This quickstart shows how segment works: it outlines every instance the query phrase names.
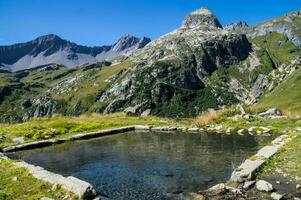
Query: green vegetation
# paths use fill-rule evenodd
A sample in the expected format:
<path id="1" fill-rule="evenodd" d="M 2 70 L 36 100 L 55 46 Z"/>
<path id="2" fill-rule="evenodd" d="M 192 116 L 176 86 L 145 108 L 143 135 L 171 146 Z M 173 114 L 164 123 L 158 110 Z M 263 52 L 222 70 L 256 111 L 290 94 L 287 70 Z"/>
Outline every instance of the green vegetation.
<path id="1" fill-rule="evenodd" d="M 280 172 L 282 173 L 277 175 L 284 175 L 282 174 L 286 174 L 285 176 L 286 180 L 288 177 L 289 179 L 294 181 L 294 182 L 298 183 L 298 180 L 301 180 L 301 136 L 299 135 L 283 147 L 278 154 L 275 155 L 256 175 L 256 177 L 261 177 L 262 175 L 266 175 L 271 173 L 275 173 L 275 171 Z"/>
<path id="2" fill-rule="evenodd" d="M 290 78 L 278 86 L 270 93 L 264 95 L 260 101 L 255 107 L 255 109 L 262 109 L 272 107 L 276 107 L 282 110 L 285 114 L 290 115 L 300 115 L 301 113 L 301 91 L 300 93 L 301 85 L 301 70 L 297 70 L 289 77 Z"/>
<path id="3" fill-rule="evenodd" d="M 45 182 L 40 181 L 32 177 L 26 169 L 17 167 L 11 162 L 13 161 L 5 160 L 0 158 L 0 200 L 38 200 L 43 197 L 52 198 L 58 200 L 62 199 L 68 195 L 73 199 L 78 199 L 75 195 L 67 192 L 60 187 L 55 187 Z"/>
<path id="4" fill-rule="evenodd" d="M 266 66 L 279 66 L 284 63 L 288 65 L 291 61 L 293 59 L 297 56 L 301 56 L 301 52 L 299 48 L 295 46 L 292 42 L 288 40 L 286 36 L 273 32 L 264 36 L 260 36 L 253 39 L 252 38 L 252 43 L 255 43 L 254 44 L 262 49 L 259 55 L 263 64 Z"/>

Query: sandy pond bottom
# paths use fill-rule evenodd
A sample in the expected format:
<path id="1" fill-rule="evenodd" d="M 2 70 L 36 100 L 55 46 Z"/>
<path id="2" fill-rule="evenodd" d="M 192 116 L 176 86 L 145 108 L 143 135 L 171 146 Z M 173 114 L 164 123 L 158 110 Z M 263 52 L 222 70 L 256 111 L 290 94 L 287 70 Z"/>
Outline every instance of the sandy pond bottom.
<path id="1" fill-rule="evenodd" d="M 186 193 L 191 192 L 195 192 L 209 187 L 215 184 L 226 181 L 230 177 L 234 167 L 238 166 L 245 158 L 252 155 L 262 146 L 271 140 L 271 138 L 263 137 L 211 134 L 163 133 L 151 133 L 129 132 L 112 136 L 108 136 L 92 140 L 63 144 L 40 149 L 20 152 L 8 154 L 9 157 L 16 159 L 23 159 L 29 163 L 41 166 L 50 171 L 67 176 L 71 175 L 91 183 L 97 190 L 101 194 L 111 199 L 141 199 L 146 200 L 161 199 L 183 199 Z"/>

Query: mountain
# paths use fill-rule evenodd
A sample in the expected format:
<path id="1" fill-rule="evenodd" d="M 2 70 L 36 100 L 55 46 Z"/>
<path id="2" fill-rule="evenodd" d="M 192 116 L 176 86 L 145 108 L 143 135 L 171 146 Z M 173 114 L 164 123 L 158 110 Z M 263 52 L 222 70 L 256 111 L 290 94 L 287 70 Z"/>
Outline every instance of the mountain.
<path id="1" fill-rule="evenodd" d="M 256 105 L 260 107 L 278 105 L 283 111 L 296 112 L 301 107 L 299 94 L 294 90 L 301 87 L 299 79 L 301 72 L 301 51 L 299 46 L 301 17 L 299 10 L 249 27 L 242 21 L 231 25 L 222 27 L 217 18 L 207 8 L 202 8 L 187 15 L 179 28 L 149 43 L 147 39 L 135 39 L 127 35 L 120 39 L 116 44 L 109 47 L 96 47 L 83 50 L 77 46 L 72 49 L 76 54 L 83 53 L 88 54 L 93 57 L 110 58 L 115 57 L 115 52 L 121 52 L 128 57 L 117 64 L 112 64 L 103 59 L 99 62 L 82 65 L 71 69 L 61 64 L 49 64 L 16 72 L 0 71 L 0 120 L 4 122 L 24 121 L 33 118 L 47 116 L 57 113 L 65 115 L 76 115 L 95 112 L 101 113 L 124 112 L 130 115 L 155 115 L 173 117 L 187 117 L 194 116 L 211 108 L 217 109 L 238 104 Z M 58 50 L 55 44 L 46 50 L 38 45 L 32 45 L 40 48 L 25 49 L 32 55 L 37 55 L 41 52 L 52 54 Z M 292 97 L 289 104 L 282 103 L 272 104 L 278 98 L 284 101 L 285 97 Z M 11 54 L 11 58 L 20 56 L 22 52 L 18 54 Z M 138 48 L 142 48 L 138 51 L 131 51 Z M 67 42 L 66 46 L 72 45 Z"/>
<path id="2" fill-rule="evenodd" d="M 114 44 L 110 46 L 90 47 L 79 45 L 63 39 L 58 36 L 52 34 L 39 37 L 33 41 L 7 46 L 0 46 L 0 65 L 4 69 L 11 71 L 17 71 L 31 68 L 42 65 L 53 63 L 63 65 L 70 68 L 78 66 L 87 63 L 92 63 L 94 62 L 113 59 L 119 56 L 128 56 L 137 49 L 143 48 L 146 44 L 150 42 L 150 39 L 146 38 L 140 39 L 130 35 L 126 35 L 122 37 Z"/>
<path id="3" fill-rule="evenodd" d="M 249 27 L 247 23 L 244 21 L 239 21 L 235 22 L 228 24 L 224 26 L 224 29 L 232 31 L 246 29 Z"/>

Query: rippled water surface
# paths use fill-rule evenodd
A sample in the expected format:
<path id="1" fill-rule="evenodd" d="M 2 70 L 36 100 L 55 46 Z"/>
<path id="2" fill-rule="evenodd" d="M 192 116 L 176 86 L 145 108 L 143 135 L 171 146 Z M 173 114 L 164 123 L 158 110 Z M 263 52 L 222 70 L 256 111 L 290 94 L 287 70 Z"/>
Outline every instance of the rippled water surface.
<path id="1" fill-rule="evenodd" d="M 129 132 L 129 133 L 114 135 L 92 140 L 63 144 L 40 149 L 9 154 L 10 157 L 22 159 L 32 164 L 39 165 L 53 172 L 59 173 L 67 176 L 71 175 L 87 181 L 94 185 L 98 192 L 112 199 L 141 199 L 145 200 L 162 199 L 181 199 L 187 192 L 195 192 L 226 180 L 229 178 L 234 167 L 238 165 L 247 157 L 256 152 L 261 146 L 267 142 L 268 138 L 247 136 L 231 136 L 215 134 L 160 133 L 145 133 Z"/>

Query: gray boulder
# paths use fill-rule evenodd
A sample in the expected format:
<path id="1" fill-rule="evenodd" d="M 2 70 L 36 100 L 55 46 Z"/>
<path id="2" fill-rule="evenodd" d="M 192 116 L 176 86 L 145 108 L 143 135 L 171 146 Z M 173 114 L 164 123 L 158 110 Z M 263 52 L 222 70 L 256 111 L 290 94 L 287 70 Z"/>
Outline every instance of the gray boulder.
<path id="1" fill-rule="evenodd" d="M 260 180 L 256 182 L 256 189 L 263 192 L 269 192 L 273 191 L 273 187 L 272 184 L 268 183 L 269 182 L 262 180 Z"/>
<path id="2" fill-rule="evenodd" d="M 259 116 L 263 117 L 274 116 L 281 116 L 281 111 L 279 109 L 275 108 L 273 108 L 266 110 L 266 111 L 259 114 Z"/>

